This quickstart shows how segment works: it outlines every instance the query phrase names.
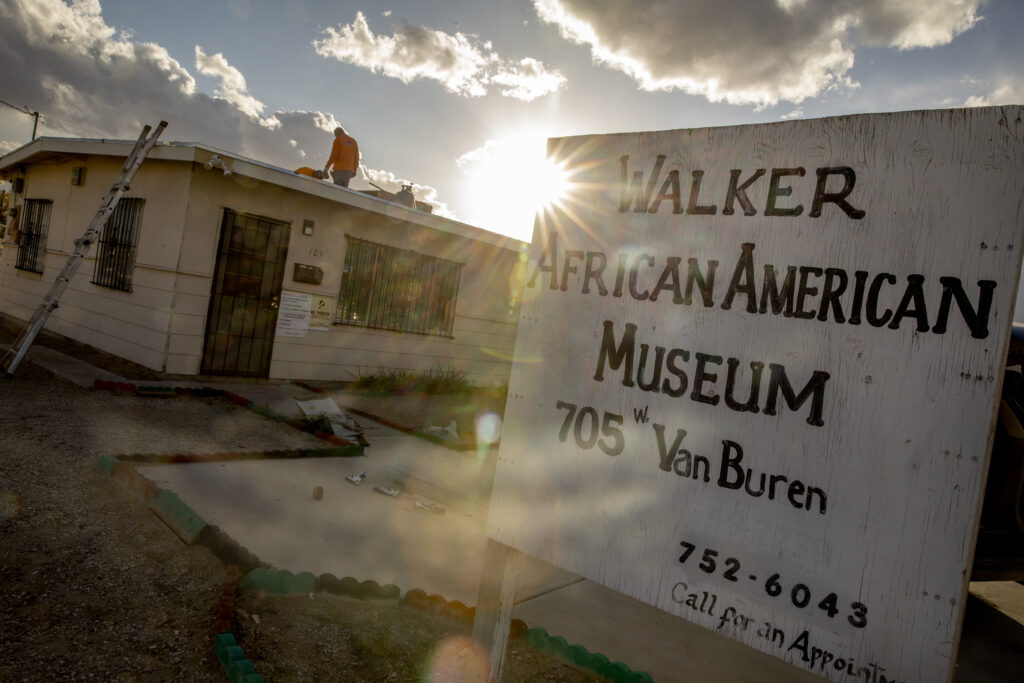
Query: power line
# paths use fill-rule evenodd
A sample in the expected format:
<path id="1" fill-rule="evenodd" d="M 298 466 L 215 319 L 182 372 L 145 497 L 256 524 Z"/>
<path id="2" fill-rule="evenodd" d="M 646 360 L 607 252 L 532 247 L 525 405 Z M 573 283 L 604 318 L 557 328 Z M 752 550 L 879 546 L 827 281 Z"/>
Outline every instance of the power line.
<path id="1" fill-rule="evenodd" d="M 29 115 L 34 118 L 33 130 L 31 139 L 34 140 L 36 136 L 40 114 L 38 111 L 32 111 L 29 107 L 25 106 L 20 107 L 9 103 L 0 99 L 0 103 L 18 111 Z"/>

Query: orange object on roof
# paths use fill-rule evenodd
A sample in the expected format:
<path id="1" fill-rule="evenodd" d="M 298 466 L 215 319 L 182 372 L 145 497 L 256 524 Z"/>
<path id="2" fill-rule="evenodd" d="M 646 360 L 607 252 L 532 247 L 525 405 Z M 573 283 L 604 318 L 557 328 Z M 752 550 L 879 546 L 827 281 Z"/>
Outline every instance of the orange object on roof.
<path id="1" fill-rule="evenodd" d="M 319 169 L 315 169 L 308 167 L 303 166 L 298 168 L 294 170 L 294 173 L 307 176 L 313 177 L 318 179 L 322 179 L 323 175 Z"/>

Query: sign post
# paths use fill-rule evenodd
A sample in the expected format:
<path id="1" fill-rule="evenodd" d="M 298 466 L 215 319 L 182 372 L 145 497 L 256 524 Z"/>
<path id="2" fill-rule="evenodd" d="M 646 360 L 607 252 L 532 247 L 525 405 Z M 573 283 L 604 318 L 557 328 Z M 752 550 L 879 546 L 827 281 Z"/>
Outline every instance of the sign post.
<path id="1" fill-rule="evenodd" d="M 575 189 L 536 224 L 488 524 L 488 537 L 834 681 L 949 681 L 955 660 L 1021 260 L 1024 171 L 1022 109 L 1005 107 L 855 116 L 749 126 L 566 138 L 549 141 L 549 158 L 566 165 Z"/>

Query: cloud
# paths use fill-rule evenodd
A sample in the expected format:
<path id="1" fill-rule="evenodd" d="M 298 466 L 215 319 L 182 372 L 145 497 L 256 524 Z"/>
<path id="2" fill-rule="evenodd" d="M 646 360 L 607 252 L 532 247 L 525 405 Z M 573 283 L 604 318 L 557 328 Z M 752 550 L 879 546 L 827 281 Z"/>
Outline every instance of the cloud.
<path id="1" fill-rule="evenodd" d="M 162 119 L 170 122 L 162 140 L 197 141 L 289 169 L 325 161 L 332 141 L 329 134 L 339 124 L 332 114 L 315 111 L 279 111 L 265 116 L 265 105 L 248 92 L 245 77 L 220 53 L 209 55 L 199 46 L 195 47 L 196 71 L 220 80 L 212 96 L 199 91 L 194 76 L 159 44 L 134 42 L 128 32 L 119 32 L 105 23 L 97 0 L 78 0 L 68 5 L 60 0 L 1 0 L 0 5 L 0 62 L 4 69 L 4 99 L 18 105 L 27 105 L 44 115 L 39 135 L 135 139 L 145 124 L 153 125 Z M 0 115 L 0 152 L 28 142 L 32 120 L 7 108 L 10 115 Z M 244 12 L 247 3 L 239 0 L 232 7 Z M 10 139 L 23 134 L 20 143 Z"/>
<path id="2" fill-rule="evenodd" d="M 988 0 L 784 0 L 753 2 L 746 0 L 697 0 L 680 4 L 671 0 L 532 0 L 540 20 L 557 26 L 562 36 L 572 42 L 589 45 L 594 61 L 630 75 L 644 90 L 682 90 L 718 102 L 772 106 L 780 101 L 799 102 L 826 92 L 854 89 L 858 86 L 849 76 L 857 47 L 886 46 L 902 50 L 943 45 L 981 20 L 979 9 Z"/>
<path id="3" fill-rule="evenodd" d="M 967 98 L 963 105 L 969 107 L 992 106 L 1018 103 L 1024 100 L 1024 84 L 1017 82 L 1009 82 L 996 87 L 987 93 L 979 95 L 973 95 Z"/>
<path id="4" fill-rule="evenodd" d="M 313 42 L 316 52 L 322 56 L 365 68 L 408 83 L 421 78 L 437 80 L 450 92 L 467 97 L 485 96 L 494 84 L 503 96 L 529 101 L 558 90 L 567 80 L 558 70 L 550 70 L 537 60 L 528 57 L 518 61 L 504 59 L 493 50 L 490 42 L 481 42 L 474 36 L 458 32 L 451 34 L 427 27 L 401 23 L 391 36 L 373 34 L 362 11 L 357 13 L 353 22 L 336 28 L 328 27 L 323 33 L 324 37 Z"/>
<path id="5" fill-rule="evenodd" d="M 261 119 L 265 105 L 248 93 L 245 78 L 238 70 L 230 65 L 220 52 L 211 56 L 206 55 L 200 46 L 195 45 L 195 62 L 196 68 L 200 73 L 220 79 L 221 85 L 215 90 L 214 95 L 223 99 L 235 106 L 238 110 L 254 119 Z M 277 120 L 269 119 L 270 123 L 263 123 L 267 127 L 273 128 L 280 124 Z"/>

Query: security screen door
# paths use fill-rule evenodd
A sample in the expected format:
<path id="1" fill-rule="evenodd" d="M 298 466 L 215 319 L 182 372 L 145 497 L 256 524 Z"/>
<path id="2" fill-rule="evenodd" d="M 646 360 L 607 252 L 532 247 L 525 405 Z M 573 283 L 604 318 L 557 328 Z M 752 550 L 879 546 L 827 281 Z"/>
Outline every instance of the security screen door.
<path id="1" fill-rule="evenodd" d="M 207 374 L 268 378 L 290 232 L 290 224 L 263 217 L 240 213 L 225 209 L 208 316 L 201 372 Z"/>

